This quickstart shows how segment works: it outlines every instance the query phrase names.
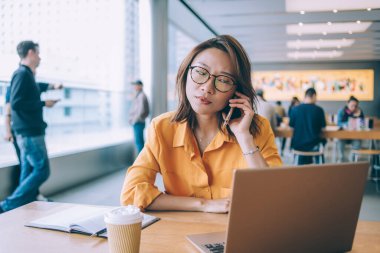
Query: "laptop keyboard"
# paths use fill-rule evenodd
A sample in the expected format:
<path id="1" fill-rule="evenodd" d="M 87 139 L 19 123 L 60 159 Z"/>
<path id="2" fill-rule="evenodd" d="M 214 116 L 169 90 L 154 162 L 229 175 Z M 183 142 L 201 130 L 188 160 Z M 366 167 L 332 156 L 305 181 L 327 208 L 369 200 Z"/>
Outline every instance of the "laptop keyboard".
<path id="1" fill-rule="evenodd" d="M 210 252 L 215 253 L 222 253 L 224 252 L 224 248 L 225 244 L 224 242 L 222 243 L 206 244 L 204 245 Z"/>

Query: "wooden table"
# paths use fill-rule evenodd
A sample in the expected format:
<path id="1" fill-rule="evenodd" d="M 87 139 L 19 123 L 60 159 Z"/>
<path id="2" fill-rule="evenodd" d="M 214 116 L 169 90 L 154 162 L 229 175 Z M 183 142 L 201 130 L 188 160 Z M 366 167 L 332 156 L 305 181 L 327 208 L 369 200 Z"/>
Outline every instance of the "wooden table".
<path id="1" fill-rule="evenodd" d="M 24 224 L 30 221 L 53 213 L 74 206 L 74 204 L 53 203 L 45 202 L 35 202 L 9 212 L 0 215 L 0 252 L 3 253 L 46 253 L 59 253 L 63 252 L 72 253 L 87 253 L 108 252 L 107 240 L 105 239 L 61 232 L 34 228 L 24 227 Z M 167 253 L 172 252 L 198 252 L 185 238 L 186 234 L 190 234 L 225 231 L 227 223 L 227 214 L 217 214 L 186 212 L 154 212 L 153 215 L 161 217 L 162 220 L 144 229 L 142 233 L 141 249 L 140 252 L 153 252 L 158 253 L 163 252 Z M 353 252 L 373 253 L 380 252 L 380 222 L 359 221 L 354 241 Z"/>
<path id="2" fill-rule="evenodd" d="M 357 131 L 359 130 L 339 130 L 328 128 L 323 131 L 322 136 L 326 138 L 347 139 L 373 140 L 380 140 L 380 130 L 379 128 L 367 130 Z M 293 134 L 293 129 L 289 127 L 280 127 L 275 130 L 275 135 L 276 137 L 280 137 L 291 138 Z"/>

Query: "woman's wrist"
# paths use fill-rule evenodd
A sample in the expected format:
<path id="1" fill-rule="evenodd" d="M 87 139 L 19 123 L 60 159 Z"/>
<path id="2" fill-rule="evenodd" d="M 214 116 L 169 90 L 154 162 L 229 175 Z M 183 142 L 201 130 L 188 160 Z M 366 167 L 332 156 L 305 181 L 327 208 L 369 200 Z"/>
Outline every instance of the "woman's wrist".
<path id="1" fill-rule="evenodd" d="M 243 134 L 236 136 L 235 136 L 240 146 L 243 153 L 246 153 L 250 151 L 250 150 L 257 149 L 257 146 L 252 135 L 249 133 L 247 134 Z"/>

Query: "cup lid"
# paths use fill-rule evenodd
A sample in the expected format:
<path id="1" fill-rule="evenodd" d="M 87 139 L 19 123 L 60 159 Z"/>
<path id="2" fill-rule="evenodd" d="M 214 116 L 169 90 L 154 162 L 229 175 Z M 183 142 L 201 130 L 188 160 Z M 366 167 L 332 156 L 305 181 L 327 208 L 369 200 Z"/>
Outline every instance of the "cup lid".
<path id="1" fill-rule="evenodd" d="M 142 213 L 141 213 L 139 208 L 133 205 L 127 205 L 129 206 L 124 206 L 116 208 L 106 213 L 104 219 L 106 223 L 119 224 L 130 224 L 137 223 L 142 221 Z"/>

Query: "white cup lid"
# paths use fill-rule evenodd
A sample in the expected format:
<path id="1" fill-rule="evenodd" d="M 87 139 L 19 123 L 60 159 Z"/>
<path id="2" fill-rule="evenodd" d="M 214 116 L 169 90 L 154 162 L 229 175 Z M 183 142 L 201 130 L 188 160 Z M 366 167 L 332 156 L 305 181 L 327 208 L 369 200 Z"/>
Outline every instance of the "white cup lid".
<path id="1" fill-rule="evenodd" d="M 106 223 L 115 224 L 133 224 L 138 223 L 142 221 L 143 216 L 138 207 L 132 205 L 128 205 L 128 206 L 119 207 L 110 211 L 104 215 L 104 220 Z"/>

